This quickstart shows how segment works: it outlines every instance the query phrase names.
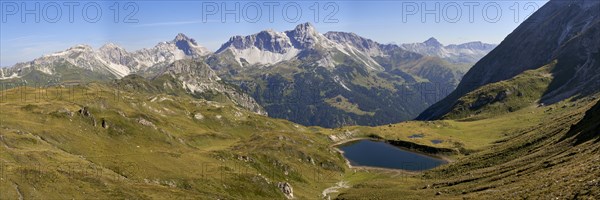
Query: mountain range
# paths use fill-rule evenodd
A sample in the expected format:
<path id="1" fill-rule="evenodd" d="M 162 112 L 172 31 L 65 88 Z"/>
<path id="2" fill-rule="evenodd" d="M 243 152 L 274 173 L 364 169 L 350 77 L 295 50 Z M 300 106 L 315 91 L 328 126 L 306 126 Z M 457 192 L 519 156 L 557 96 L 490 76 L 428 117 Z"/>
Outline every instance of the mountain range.
<path id="1" fill-rule="evenodd" d="M 173 40 L 159 43 L 153 47 L 130 52 L 110 42 L 96 50 L 87 45 L 78 45 L 63 51 L 43 56 L 32 61 L 19 63 L 11 67 L 0 70 L 0 80 L 4 82 L 23 80 L 33 83 L 42 83 L 54 81 L 102 81 L 118 79 L 134 74 L 149 79 L 154 79 L 162 74 L 177 61 L 191 60 L 194 65 L 207 65 L 204 74 L 215 73 L 217 78 L 208 79 L 216 84 L 205 84 L 201 92 L 189 83 L 198 83 L 197 78 L 184 73 L 170 74 L 188 92 L 204 93 L 214 85 L 214 91 L 222 93 L 222 85 L 228 84 L 237 88 L 238 95 L 228 94 L 235 96 L 249 95 L 253 98 L 239 98 L 235 102 L 258 111 L 264 108 L 271 117 L 287 119 L 300 124 L 333 127 L 355 124 L 366 125 L 381 125 L 411 119 L 454 89 L 464 74 L 476 60 L 492 49 L 494 45 L 477 42 L 443 46 L 434 37 L 422 43 L 401 45 L 381 44 L 353 33 L 335 32 L 319 33 L 311 23 L 303 23 L 291 30 L 282 32 L 267 30 L 251 35 L 232 37 L 215 52 L 211 52 L 184 34 L 178 34 Z"/>
<path id="2" fill-rule="evenodd" d="M 409 51 L 416 52 L 425 55 L 430 56 L 434 56 L 446 59 L 451 62 L 458 63 L 467 63 L 467 64 L 476 62 L 496 47 L 496 45 L 479 42 L 470 42 L 458 45 L 454 44 L 445 46 L 438 41 L 437 39 L 432 37 L 422 43 L 418 43 L 404 44 L 400 46 Z"/>

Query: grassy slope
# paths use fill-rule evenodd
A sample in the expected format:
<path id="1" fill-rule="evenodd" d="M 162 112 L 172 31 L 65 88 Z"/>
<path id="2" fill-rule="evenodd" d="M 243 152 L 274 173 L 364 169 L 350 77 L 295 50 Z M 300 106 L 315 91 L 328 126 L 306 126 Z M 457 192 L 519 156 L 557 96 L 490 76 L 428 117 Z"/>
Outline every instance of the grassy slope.
<path id="1" fill-rule="evenodd" d="M 204 101 L 185 96 L 153 95 L 142 92 L 121 91 L 116 99 L 113 90 L 101 84 L 92 84 L 85 87 L 75 87 L 72 94 L 70 88 L 52 88 L 49 95 L 59 91 L 63 94 L 62 98 L 47 97 L 35 100 L 39 90 L 21 88 L 3 91 L 0 116 L 1 122 L 0 159 L 4 171 L 0 187 L 2 198 L 18 198 L 20 194 L 25 198 L 97 198 L 102 199 L 125 198 L 147 198 L 168 199 L 176 197 L 201 198 L 274 198 L 281 199 L 283 195 L 276 186 L 279 181 L 289 182 L 294 188 L 294 195 L 301 198 L 312 198 L 340 176 L 345 169 L 342 158 L 330 148 L 325 136 L 289 122 L 256 115 L 228 104 Z M 92 119 L 75 112 L 86 105 L 97 121 L 97 127 L 93 126 Z M 101 127 L 102 118 L 110 125 L 107 130 Z M 142 125 L 139 119 L 149 121 L 154 125 Z M 28 94 L 26 100 L 19 95 L 22 90 Z M 193 118 L 198 112 L 204 117 L 200 120 Z M 72 117 L 67 114 L 66 109 L 75 113 Z"/>
<path id="2" fill-rule="evenodd" d="M 32 89 L 24 102 L 18 89 L 1 92 L 0 159 L 4 173 L 0 184 L 1 198 L 66 198 L 151 198 L 158 199 L 173 198 L 280 199 L 284 198 L 275 185 L 281 181 L 290 182 L 298 199 L 315 199 L 320 197 L 321 191 L 339 181 L 347 181 L 351 187 L 341 189 L 331 195 L 340 199 L 421 199 L 425 198 L 456 199 L 468 198 L 483 199 L 540 197 L 591 198 L 600 196 L 600 145 L 598 141 L 596 115 L 598 106 L 583 114 L 598 101 L 591 99 L 565 101 L 545 107 L 526 106 L 513 112 L 497 113 L 491 117 L 466 120 L 446 120 L 430 122 L 408 122 L 376 127 L 348 127 L 333 129 L 300 126 L 286 121 L 258 116 L 225 103 L 210 102 L 189 97 L 147 93 L 140 91 L 122 91 L 116 99 L 113 90 L 101 84 L 93 84 L 78 88 L 77 93 L 69 95 L 69 88 L 51 89 L 47 98 L 36 101 Z M 390 170 L 348 168 L 327 137 L 333 135 L 349 135 L 345 139 L 367 137 L 373 135 L 392 140 L 404 140 L 436 147 L 461 148 L 468 150 L 469 155 L 454 155 L 452 163 L 423 173 L 412 173 Z M 97 127 L 92 126 L 91 119 L 76 114 L 71 117 L 60 111 L 66 109 L 74 112 L 86 105 L 99 123 Z M 109 122 L 110 129 L 99 128 L 102 117 Z M 140 118 L 152 122 L 156 128 L 138 123 Z M 56 91 L 63 91 L 63 99 L 52 98 Z M 424 138 L 407 138 L 416 133 L 424 134 Z M 431 139 L 442 139 L 444 143 L 432 144 Z M 195 119 L 194 114 L 202 114 L 203 119 Z"/>
<path id="3" fill-rule="evenodd" d="M 477 121 L 479 130 L 471 125 L 465 126 L 467 122 L 445 121 L 448 125 L 444 129 L 461 129 L 465 139 L 470 138 L 476 145 L 471 145 L 465 140 L 465 146 L 475 148 L 476 152 L 466 156 L 455 156 L 453 163 L 419 174 L 412 174 L 390 171 L 357 169 L 355 174 L 347 177 L 352 187 L 340 192 L 338 199 L 392 199 L 401 196 L 410 199 L 437 198 L 442 199 L 473 199 L 555 198 L 592 198 L 600 196 L 600 146 L 598 132 L 590 136 L 590 129 L 597 131 L 598 122 L 591 122 L 598 113 L 585 115 L 584 125 L 574 131 L 570 129 L 571 124 L 575 124 L 583 118 L 585 112 L 598 101 L 591 99 L 574 102 L 563 102 L 548 107 L 524 109 L 516 113 L 504 114 L 491 119 Z M 411 122 L 384 127 L 375 127 L 381 129 L 389 129 L 388 133 L 379 135 L 387 139 L 393 139 L 406 136 L 405 131 L 415 128 L 421 128 L 427 137 L 436 138 L 436 128 L 424 126 L 419 122 Z M 504 135 L 481 131 L 490 130 L 497 130 L 502 127 L 513 127 Z M 587 135 L 583 142 L 579 130 Z M 532 119 L 524 124 L 523 119 Z M 445 124 L 442 122 L 436 122 L 432 124 Z M 462 126 L 471 128 L 462 130 Z M 418 144 L 421 139 L 414 139 Z"/>
<path id="4" fill-rule="evenodd" d="M 473 120 L 487 118 L 500 114 L 512 112 L 529 106 L 536 105 L 553 78 L 550 72 L 557 63 L 553 62 L 536 70 L 529 70 L 511 79 L 489 84 L 481 87 L 474 91 L 467 94 L 459 99 L 450 112 L 443 117 L 446 119 L 462 119 Z"/>
<path id="5" fill-rule="evenodd" d="M 541 93 L 551 78 L 546 75 L 552 64 L 540 69 L 529 71 L 511 80 L 487 85 L 463 97 L 463 101 L 472 103 L 480 93 L 495 93 L 501 90 L 513 89 L 520 91 L 521 95 L 510 95 L 502 101 L 485 104 L 477 112 L 467 111 L 450 114 L 452 119 L 429 122 L 409 122 L 377 127 L 348 127 L 337 132 L 353 133 L 351 137 L 365 137 L 374 134 L 387 140 L 405 140 L 430 146 L 456 148 L 466 148 L 470 154 L 453 156 L 453 163 L 419 174 L 412 174 L 375 170 L 361 170 L 353 176 L 347 178 L 354 186 L 340 193 L 338 199 L 391 199 L 401 196 L 410 199 L 435 198 L 444 199 L 473 199 L 567 198 L 593 199 L 600 196 L 600 150 L 597 116 L 600 105 L 595 97 L 575 100 L 567 100 L 548 106 L 538 106 L 536 99 L 541 98 Z M 431 139 L 440 139 L 448 142 L 432 144 Z M 408 138 L 408 136 L 421 133 L 424 138 Z M 513 106 L 512 112 L 507 111 L 507 106 Z"/>

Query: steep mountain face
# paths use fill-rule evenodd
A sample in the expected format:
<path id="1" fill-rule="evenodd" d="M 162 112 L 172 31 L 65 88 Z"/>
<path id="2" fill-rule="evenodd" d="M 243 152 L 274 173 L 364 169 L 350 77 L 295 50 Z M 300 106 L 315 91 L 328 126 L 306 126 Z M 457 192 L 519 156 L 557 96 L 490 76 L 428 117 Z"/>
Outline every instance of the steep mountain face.
<path id="1" fill-rule="evenodd" d="M 193 40 L 180 33 L 174 40 L 167 42 L 162 42 L 150 49 L 144 49 L 133 52 L 128 52 L 124 49 L 112 43 L 107 44 L 96 50 L 87 45 L 77 45 L 66 50 L 41 57 L 30 62 L 19 63 L 9 68 L 4 68 L 0 70 L 0 80 L 4 80 L 16 78 L 27 78 L 29 73 L 40 73 L 44 76 L 56 79 L 65 78 L 62 73 L 55 73 L 61 70 L 56 66 L 67 65 L 75 66 L 89 74 L 95 75 L 82 80 L 95 80 L 121 78 L 132 73 L 148 73 L 147 71 L 155 70 L 161 66 L 165 66 L 178 60 L 199 58 L 211 53 L 207 49 L 199 45 Z"/>
<path id="2" fill-rule="evenodd" d="M 453 63 L 471 64 L 475 63 L 491 51 L 496 47 L 496 45 L 479 42 L 472 42 L 461 44 L 454 44 L 445 46 L 433 37 L 421 43 L 402 44 L 401 46 L 406 50 L 429 56 L 433 56 L 443 58 Z"/>
<path id="3" fill-rule="evenodd" d="M 245 63 L 252 64 L 256 64 L 260 63 L 265 64 L 271 64 L 290 59 L 296 56 L 299 51 L 293 47 L 289 37 L 283 33 L 271 31 L 264 31 L 257 34 L 243 37 L 241 36 L 237 36 L 233 37 L 218 50 L 217 53 L 222 53 L 226 51 L 234 55 L 235 59 L 241 67 Z"/>
<path id="4" fill-rule="evenodd" d="M 599 62 L 600 56 L 600 41 L 596 39 L 600 32 L 600 2 L 591 0 L 552 0 L 545 5 L 516 29 L 495 49 L 482 59 L 466 74 L 456 90 L 444 99 L 423 112 L 417 119 L 437 119 L 449 112 L 456 103 L 459 98 L 481 86 L 511 78 L 527 70 L 539 68 L 555 61 L 557 62 L 551 71 L 552 80 L 540 99 L 544 104 L 553 103 L 571 97 L 582 97 L 596 92 L 600 89 L 598 79 L 600 72 Z"/>
<path id="5" fill-rule="evenodd" d="M 370 56 L 382 56 L 387 54 L 391 51 L 395 50 L 398 47 L 395 45 L 386 45 L 380 44 L 370 39 L 364 38 L 354 33 L 340 32 L 335 32 L 331 31 L 324 34 L 328 39 L 347 46 L 351 46 L 361 51 L 366 53 Z"/>

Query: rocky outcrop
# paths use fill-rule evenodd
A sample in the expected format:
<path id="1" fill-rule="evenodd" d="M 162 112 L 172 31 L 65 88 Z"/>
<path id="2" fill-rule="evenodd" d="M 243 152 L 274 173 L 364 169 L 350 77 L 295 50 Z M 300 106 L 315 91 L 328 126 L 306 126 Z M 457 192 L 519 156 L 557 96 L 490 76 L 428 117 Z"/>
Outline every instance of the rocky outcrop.
<path id="1" fill-rule="evenodd" d="M 293 199 L 294 197 L 293 193 L 293 189 L 291 185 L 287 182 L 279 182 L 277 185 L 278 187 L 285 196 L 289 199 Z"/>
<path id="2" fill-rule="evenodd" d="M 346 140 L 353 138 L 356 132 L 358 132 L 358 130 L 348 131 L 350 130 L 345 130 L 344 132 L 336 134 L 329 135 L 328 138 L 333 142 L 338 142 Z"/>
<path id="3" fill-rule="evenodd" d="M 68 109 L 66 108 L 62 108 L 58 110 L 57 113 L 62 114 L 63 114 L 69 117 L 73 117 L 74 115 L 75 114 Z"/>
<path id="4" fill-rule="evenodd" d="M 153 123 L 143 118 L 140 118 L 136 121 L 140 124 L 144 126 L 150 127 L 154 129 L 157 129 L 156 125 Z"/>
<path id="5" fill-rule="evenodd" d="M 249 95 L 238 89 L 234 86 L 221 81 L 219 77 L 206 63 L 198 61 L 188 60 L 181 60 L 175 62 L 164 69 L 155 79 L 166 76 L 177 80 L 185 90 L 193 94 L 201 95 L 207 93 L 214 92 L 223 94 L 229 98 L 233 102 L 239 106 L 261 115 L 267 115 L 267 112 Z"/>
<path id="6" fill-rule="evenodd" d="M 96 119 L 89 110 L 89 108 L 87 107 L 82 107 L 78 112 L 81 116 L 85 118 L 90 120 L 92 125 L 95 127 L 96 125 L 97 127 L 97 123 Z"/>

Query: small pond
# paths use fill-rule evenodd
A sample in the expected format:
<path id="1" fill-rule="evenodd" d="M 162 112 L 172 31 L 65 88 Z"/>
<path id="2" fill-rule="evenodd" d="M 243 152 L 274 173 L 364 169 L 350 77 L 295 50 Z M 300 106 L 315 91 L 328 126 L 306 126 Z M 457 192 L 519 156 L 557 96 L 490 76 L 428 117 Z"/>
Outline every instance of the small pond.
<path id="1" fill-rule="evenodd" d="M 413 171 L 419 171 L 431 169 L 440 165 L 447 163 L 445 160 L 399 148 L 385 142 L 369 140 L 365 139 L 366 140 L 359 140 L 346 143 L 338 146 L 339 149 L 343 151 L 344 157 L 349 161 L 352 166 L 360 166 L 384 168 L 399 169 Z"/>

